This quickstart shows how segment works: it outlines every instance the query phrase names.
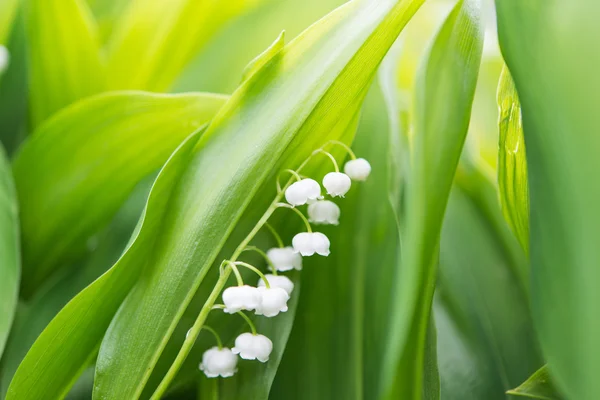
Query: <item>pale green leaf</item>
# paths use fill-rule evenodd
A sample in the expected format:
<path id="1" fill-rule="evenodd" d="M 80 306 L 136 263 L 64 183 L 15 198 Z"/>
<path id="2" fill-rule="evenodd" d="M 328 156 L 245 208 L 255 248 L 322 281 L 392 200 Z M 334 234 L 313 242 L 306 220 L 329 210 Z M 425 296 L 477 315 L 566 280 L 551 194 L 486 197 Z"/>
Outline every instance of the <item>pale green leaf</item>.
<path id="1" fill-rule="evenodd" d="M 19 0 L 3 0 L 0 4 L 0 45 L 6 45 L 9 36 L 11 31 L 13 21 L 17 12 L 17 9 L 19 4 Z"/>
<path id="2" fill-rule="evenodd" d="M 499 141 L 498 164 L 498 180 L 501 203 L 504 215 L 512 230 L 527 253 L 529 252 L 529 192 L 527 178 L 527 166 L 520 105 L 517 93 L 509 71 L 505 66 L 502 72 L 498 88 L 497 100 L 499 109 Z"/>
<path id="3" fill-rule="evenodd" d="M 186 66 L 214 33 L 230 20 L 258 4 L 264 0 L 231 0 L 227 1 L 201 0 L 132 0 L 115 28 L 115 33 L 109 45 L 109 58 L 108 69 L 109 87 L 115 89 L 134 89 L 160 91 L 168 89 Z"/>
<path id="4" fill-rule="evenodd" d="M 19 226 L 18 215 L 18 207 L 11 169 L 2 147 L 0 145 L 0 356 L 2 355 L 11 327 L 17 303 L 20 274 Z"/>
<path id="5" fill-rule="evenodd" d="M 57 398 L 65 395 L 95 355 L 111 319 L 137 279 L 143 265 L 130 265 L 131 268 L 120 268 L 118 263 L 69 302 L 52 321 L 38 338 L 19 367 L 9 387 L 6 399 L 38 399 Z M 137 260 L 145 259 L 147 255 L 144 246 L 153 247 L 156 238 L 146 233 L 159 225 L 164 214 L 163 210 L 168 202 L 170 193 L 188 159 L 193 146 L 201 132 L 199 131 L 184 141 L 163 167 L 152 189 L 142 221 L 142 227 L 150 228 L 136 230 L 132 243 L 119 262 L 124 263 L 131 257 Z"/>
<path id="6" fill-rule="evenodd" d="M 543 400 L 559 400 L 563 399 L 554 386 L 547 366 L 544 366 L 537 371 L 524 382 L 516 388 L 507 392 L 509 394 L 515 396 Z"/>
<path id="7" fill-rule="evenodd" d="M 496 1 L 501 48 L 517 90 L 522 109 L 524 138 L 526 143 L 530 201 L 530 248 L 533 315 L 539 339 L 557 388 L 569 399 L 600 399 L 600 381 L 597 375 L 600 368 L 600 320 L 598 316 L 600 269 L 600 247 L 597 242 L 600 223 L 600 181 L 597 174 L 600 169 L 600 135 L 596 134 L 600 121 L 600 81 L 597 77 L 600 66 L 600 52 L 587 50 L 595 47 L 600 28 L 596 17 L 600 11 L 600 3 L 587 0 L 573 0 L 568 2 L 533 0 L 525 2 L 518 0 Z"/>
<path id="8" fill-rule="evenodd" d="M 425 350 L 437 268 L 440 231 L 448 197 L 468 127 L 482 49 L 482 34 L 480 26 L 478 1 L 459 1 L 448 17 L 435 39 L 417 82 L 415 103 L 413 155 L 411 169 L 406 182 L 406 195 L 402 204 L 404 224 L 401 228 L 402 247 L 400 267 L 394 277 L 390 328 L 387 341 L 388 348 L 382 373 L 381 394 L 386 399 L 420 399 L 429 397 L 428 391 L 437 392 L 436 387 L 424 387 L 424 381 L 430 372 L 426 371 L 432 364 L 425 359 Z"/>
<path id="9" fill-rule="evenodd" d="M 105 90 L 105 72 L 94 20 L 84 0 L 26 0 L 25 5 L 25 15 L 29 64 L 29 88 L 31 121 L 35 127 L 60 109 L 80 99 Z"/>
<path id="10" fill-rule="evenodd" d="M 20 149 L 14 161 L 15 178 L 21 205 L 21 218 L 24 254 L 24 269 L 23 290 L 26 297 L 31 296 L 35 289 L 58 267 L 80 255 L 85 250 L 88 239 L 109 222 L 133 188 L 143 177 L 159 168 L 181 141 L 197 128 L 210 120 L 226 100 L 226 96 L 198 93 L 175 95 L 159 95 L 140 92 L 112 92 L 89 98 L 66 108 L 41 126 Z"/>

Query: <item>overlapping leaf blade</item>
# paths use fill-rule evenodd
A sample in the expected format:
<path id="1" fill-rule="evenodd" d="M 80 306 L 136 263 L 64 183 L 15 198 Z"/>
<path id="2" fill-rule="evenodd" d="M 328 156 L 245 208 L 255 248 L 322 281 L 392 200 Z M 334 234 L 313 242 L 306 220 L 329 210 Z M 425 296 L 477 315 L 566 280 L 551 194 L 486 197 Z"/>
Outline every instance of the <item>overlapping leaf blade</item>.
<path id="1" fill-rule="evenodd" d="M 316 24 L 278 54 L 263 68 L 241 86 L 213 122 L 197 146 L 197 153 L 173 194 L 163 231 L 168 233 L 153 256 L 154 261 L 119 312 L 103 343 L 97 367 L 96 395 L 105 398 L 119 396 L 138 397 L 149 374 L 189 300 L 205 276 L 238 219 L 268 177 L 272 177 L 282 164 L 294 166 L 320 144 L 329 139 L 339 138 L 350 124 L 378 64 L 387 49 L 421 2 L 357 1 L 349 3 Z M 256 196 L 255 200 L 262 204 L 271 197 Z M 228 162 L 221 162 L 226 153 Z"/>
<path id="2" fill-rule="evenodd" d="M 553 383 L 547 367 L 546 365 L 538 370 L 524 382 L 516 388 L 507 392 L 509 394 L 516 396 L 534 399 L 545 400 L 560 400 L 564 398 L 559 394 Z"/>
<path id="3" fill-rule="evenodd" d="M 520 104 L 516 90 L 508 69 L 504 67 L 499 82 L 497 98 L 500 115 L 499 120 L 499 143 L 498 166 L 498 179 L 501 203 L 505 217 L 511 228 L 527 254 L 529 250 L 529 191 L 527 179 L 527 167 Z"/>
<path id="4" fill-rule="evenodd" d="M 132 0 L 115 27 L 116 31 L 109 45 L 110 51 L 108 69 L 109 87 L 113 89 L 133 89 L 159 91 L 167 90 L 200 49 L 217 30 L 234 17 L 261 3 L 262 0 L 234 0 L 225 2 L 200 0 Z"/>
<path id="5" fill-rule="evenodd" d="M 29 64 L 29 87 L 31 122 L 36 126 L 60 109 L 80 99 L 103 91 L 106 86 L 104 67 L 94 19 L 86 5 L 82 0 L 26 0 L 25 5 L 25 15 Z"/>
<path id="6" fill-rule="evenodd" d="M 600 82 L 597 71 L 600 66 L 600 53 L 583 49 L 596 47 L 595 39 L 600 33 L 600 28 L 595 17 L 600 11 L 600 3 L 584 0 L 557 2 L 505 0 L 496 2 L 501 46 L 521 101 L 524 135 L 527 151 L 530 199 L 530 248 L 532 283 L 532 307 L 538 335 L 557 386 L 569 399 L 595 399 L 600 397 L 600 380 L 596 378 L 600 367 L 600 321 L 598 317 L 600 270 L 600 247 L 597 242 L 600 224 L 600 182 L 596 176 L 600 167 L 600 135 L 596 134 L 600 119 L 597 108 L 600 103 Z"/>
<path id="7" fill-rule="evenodd" d="M 226 100 L 226 96 L 198 93 L 175 95 L 159 95 L 141 92 L 112 92 L 81 101 L 69 107 L 41 126 L 21 148 L 14 161 L 15 179 L 20 200 L 24 253 L 24 296 L 30 296 L 41 283 L 59 267 L 85 251 L 87 240 L 107 224 L 136 184 L 145 176 L 159 168 L 175 148 L 194 130 L 211 119 Z"/>
<path id="8" fill-rule="evenodd" d="M 402 398 L 417 399 L 430 396 L 436 397 L 437 387 L 424 387 L 424 382 L 428 377 L 430 365 L 424 358 L 430 320 L 430 312 L 435 284 L 440 231 L 450 189 L 455 171 L 467 131 L 482 49 L 482 39 L 477 1 L 460 1 L 452 11 L 436 37 L 418 81 L 416 90 L 414 150 L 410 174 L 407 179 L 407 191 L 403 213 L 401 263 L 394 279 L 390 329 L 387 342 L 388 348 L 382 373 L 381 396 L 390 399 Z M 449 108 L 448 98 L 454 99 Z"/>
<path id="9" fill-rule="evenodd" d="M 11 169 L 2 147 L 0 145 L 0 355 L 2 355 L 11 327 L 17 303 L 19 282 L 21 272 L 20 263 L 18 207 Z"/>

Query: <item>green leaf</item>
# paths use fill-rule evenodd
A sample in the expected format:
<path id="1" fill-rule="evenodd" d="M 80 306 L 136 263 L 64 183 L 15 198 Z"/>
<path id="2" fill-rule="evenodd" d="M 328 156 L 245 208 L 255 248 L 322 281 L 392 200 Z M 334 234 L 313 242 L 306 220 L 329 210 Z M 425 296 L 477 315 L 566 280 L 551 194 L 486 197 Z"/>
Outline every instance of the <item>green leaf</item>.
<path id="1" fill-rule="evenodd" d="M 490 399 L 506 399 L 506 391 L 524 380 L 542 363 L 530 313 L 527 294 L 518 271 L 527 266 L 526 257 L 503 220 L 497 197 L 497 192 L 491 180 L 478 169 L 463 162 L 459 170 L 449 201 L 442 231 L 439 274 L 436 288 L 435 315 L 438 328 L 438 355 L 443 394 L 449 398 L 469 400 Z M 509 239 L 513 242 L 511 247 L 519 251 L 517 258 L 504 243 Z M 504 225 L 498 226 L 495 220 L 500 220 Z"/>
<path id="2" fill-rule="evenodd" d="M 455 171 L 467 132 L 482 49 L 482 33 L 479 24 L 479 10 L 477 2 L 467 0 L 459 2 L 450 14 L 435 39 L 417 83 L 415 105 L 413 154 L 403 207 L 401 234 L 402 242 L 400 267 L 397 271 L 392 288 L 392 309 L 389 314 L 391 319 L 387 342 L 388 348 L 382 373 L 381 394 L 386 399 L 420 399 L 429 397 L 428 391 L 438 389 L 424 386 L 424 380 L 430 372 L 424 370 L 432 365 L 425 360 L 425 350 L 436 275 L 440 233 L 446 205 Z M 448 99 L 453 99 L 449 105 Z"/>
<path id="3" fill-rule="evenodd" d="M 35 342 L 20 365 L 9 387 L 6 399 L 37 399 L 58 398 L 65 395 L 94 357 L 109 324 L 115 313 L 137 279 L 143 265 L 133 263 L 126 268 L 121 268 L 123 264 L 127 265 L 128 258 L 142 260 L 147 258 L 146 246 L 151 247 L 156 243 L 155 237 L 146 233 L 160 224 L 169 195 L 188 159 L 201 130 L 187 138 L 166 163 L 153 186 L 142 221 L 141 229 L 137 229 L 133 236 L 131 244 L 119 262 L 69 302 L 45 329 Z"/>
<path id="4" fill-rule="evenodd" d="M 96 96 L 77 103 L 60 112 L 40 127 L 20 149 L 13 163 L 17 189 L 21 203 L 21 213 L 24 259 L 23 293 L 27 297 L 31 296 L 37 287 L 60 266 L 75 259 L 85 251 L 88 239 L 107 224 L 134 187 L 142 178 L 160 167 L 178 144 L 195 129 L 210 120 L 226 100 L 226 96 L 198 93 L 175 95 L 159 95 L 141 92 L 113 92 Z"/>
<path id="5" fill-rule="evenodd" d="M 92 95 L 104 90 L 106 86 L 104 68 L 94 20 L 86 4 L 81 0 L 26 0 L 25 5 L 25 14 L 29 63 L 29 86 L 31 121 L 35 127 L 57 111 L 79 99 Z"/>
<path id="6" fill-rule="evenodd" d="M 245 209 L 255 200 L 250 210 L 264 210 L 274 194 L 274 177 L 282 166 L 294 167 L 317 147 L 329 139 L 339 138 L 352 123 L 379 62 L 406 22 L 420 5 L 420 1 L 395 3 L 390 1 L 368 2 L 359 1 L 347 4 L 317 23 L 275 56 L 236 91 L 230 101 L 213 121 L 206 134 L 198 143 L 194 157 L 173 193 L 163 225 L 160 246 L 150 249 L 152 262 L 113 320 L 100 351 L 96 372 L 95 395 L 103 398 L 138 397 L 185 308 L 215 261 L 220 251 Z M 228 163 L 222 162 L 225 153 Z"/>
<path id="7" fill-rule="evenodd" d="M 18 205 L 11 170 L 3 149 L 0 145 L 0 277 L 0 356 L 2 355 L 12 323 L 17 304 L 20 273 L 19 228 L 18 215 Z"/>
<path id="8" fill-rule="evenodd" d="M 14 323 L 0 367 L 0 398 L 4 398 L 11 380 L 19 365 L 36 339 L 50 322 L 66 304 L 82 290 L 106 271 L 120 256 L 138 220 L 146 199 L 152 181 L 146 179 L 135 189 L 133 194 L 119 211 L 107 229 L 101 232 L 94 240 L 97 244 L 89 257 L 71 270 L 63 270 L 58 275 L 48 280 L 28 303 L 21 302 L 16 314 Z"/>
<path id="9" fill-rule="evenodd" d="M 600 399 L 600 381 L 597 376 L 600 366 L 600 320 L 598 316 L 600 269 L 600 247 L 597 242 L 600 223 L 600 182 L 597 177 L 600 166 L 600 136 L 595 133 L 600 122 L 597 106 L 600 102 L 600 81 L 597 77 L 600 66 L 600 53 L 586 51 L 600 34 L 600 25 L 595 17 L 600 11 L 600 3 L 584 0 L 561 2 L 505 0 L 496 2 L 502 52 L 515 83 L 522 109 L 524 136 L 526 145 L 530 200 L 530 248 L 533 315 L 541 345 L 557 387 L 569 399 Z"/>
<path id="10" fill-rule="evenodd" d="M 110 52 L 108 68 L 109 86 L 114 89 L 134 89 L 158 91 L 167 90 L 182 71 L 208 40 L 227 22 L 258 4 L 264 0 L 199 1 L 195 0 L 133 0 L 123 13 L 123 17 L 117 24 L 113 38 L 109 45 Z"/>
<path id="11" fill-rule="evenodd" d="M 527 166 L 520 105 L 517 93 L 509 71 L 505 66 L 502 71 L 498 88 L 497 100 L 500 114 L 499 121 L 498 179 L 501 203 L 504 215 L 512 230 L 527 253 L 529 252 L 529 191 L 527 179 Z"/>
<path id="12" fill-rule="evenodd" d="M 18 6 L 19 4 L 19 0 L 3 0 L 0 4 L 0 45 L 4 45 L 8 42 L 8 38 L 10 34 L 12 26 L 13 21 L 16 15 Z"/>
<path id="13" fill-rule="evenodd" d="M 518 387 L 507 392 L 510 395 L 535 399 L 546 400 L 559 400 L 563 399 L 554 386 L 551 376 L 549 374 L 548 367 L 544 366 L 538 370 Z"/>

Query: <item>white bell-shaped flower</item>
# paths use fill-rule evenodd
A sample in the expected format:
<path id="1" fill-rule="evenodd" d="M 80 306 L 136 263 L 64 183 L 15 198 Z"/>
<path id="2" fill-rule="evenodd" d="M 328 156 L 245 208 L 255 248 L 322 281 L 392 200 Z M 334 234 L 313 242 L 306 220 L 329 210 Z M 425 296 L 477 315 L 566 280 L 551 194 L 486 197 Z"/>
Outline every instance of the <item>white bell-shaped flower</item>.
<path id="1" fill-rule="evenodd" d="M 299 253 L 303 256 L 311 256 L 316 253 L 323 256 L 328 256 L 330 253 L 329 246 L 330 248 L 330 241 L 325 235 L 319 232 L 301 232 L 303 233 L 296 234 L 292 240 L 292 244 L 295 251 Z"/>
<path id="2" fill-rule="evenodd" d="M 293 206 L 299 206 L 316 200 L 321 198 L 321 188 L 318 182 L 312 179 L 307 178 L 293 183 L 286 189 L 285 194 L 286 201 Z"/>
<path id="3" fill-rule="evenodd" d="M 262 301 L 255 311 L 256 315 L 263 315 L 267 317 L 273 317 L 277 315 L 281 312 L 286 312 L 288 309 L 287 302 L 290 297 L 288 293 L 285 289 L 277 287 L 265 288 L 267 287 L 258 287 L 262 295 Z"/>
<path id="4" fill-rule="evenodd" d="M 301 255 L 294 251 L 293 247 L 285 247 L 283 248 L 273 248 L 267 251 L 267 256 L 277 271 L 288 271 L 294 269 L 298 270 L 302 270 L 302 259 Z"/>
<path id="5" fill-rule="evenodd" d="M 272 288 L 281 288 L 285 290 L 290 296 L 294 288 L 294 283 L 287 277 L 283 275 L 266 274 L 265 276 L 269 283 Z M 264 281 L 261 277 L 258 282 L 258 288 L 264 287 L 266 286 Z M 299 253 L 295 254 L 301 257 Z"/>
<path id="6" fill-rule="evenodd" d="M 229 348 L 224 348 L 220 349 L 215 346 L 204 352 L 202 359 L 202 362 L 199 367 L 205 374 L 208 378 L 212 378 L 220 376 L 223 377 L 232 377 L 236 371 L 236 369 L 238 358 Z"/>
<path id="7" fill-rule="evenodd" d="M 343 197 L 349 190 L 351 186 L 351 179 L 346 174 L 338 172 L 329 172 L 323 179 L 323 185 L 327 191 L 328 194 L 334 197 L 338 196 Z"/>
<path id="8" fill-rule="evenodd" d="M 369 162 L 363 158 L 360 158 L 348 161 L 344 166 L 344 170 L 345 174 L 349 176 L 352 180 L 357 181 L 365 181 L 370 174 L 371 170 L 371 166 Z"/>
<path id="9" fill-rule="evenodd" d="M 10 57 L 9 52 L 5 46 L 0 45 L 0 73 L 2 73 L 8 66 Z"/>
<path id="10" fill-rule="evenodd" d="M 235 345 L 232 349 L 233 354 L 239 354 L 240 357 L 247 360 L 252 360 L 256 359 L 262 362 L 267 362 L 272 351 L 273 347 L 272 341 L 265 336 L 260 334 L 254 335 L 251 333 L 242 333 L 235 339 Z"/>
<path id="11" fill-rule="evenodd" d="M 222 296 L 225 307 L 224 312 L 232 314 L 242 310 L 253 310 L 261 304 L 262 299 L 262 295 L 258 288 L 247 285 L 241 286 L 232 286 L 225 289 Z"/>
<path id="12" fill-rule="evenodd" d="M 311 204 L 308 207 L 308 211 L 309 221 L 315 223 L 320 224 L 324 224 L 339 225 L 340 209 L 335 203 L 327 200 L 322 200 Z"/>

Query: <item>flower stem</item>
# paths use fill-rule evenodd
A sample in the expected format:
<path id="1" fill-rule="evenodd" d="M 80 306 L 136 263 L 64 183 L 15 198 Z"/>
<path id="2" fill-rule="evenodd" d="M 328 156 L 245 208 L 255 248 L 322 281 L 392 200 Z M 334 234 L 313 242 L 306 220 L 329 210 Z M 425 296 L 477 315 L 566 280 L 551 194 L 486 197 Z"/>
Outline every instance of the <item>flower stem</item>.
<path id="1" fill-rule="evenodd" d="M 324 147 L 328 144 L 333 144 L 338 145 L 344 148 L 347 152 L 351 158 L 352 160 L 356 159 L 355 153 L 353 152 L 349 146 L 344 143 L 340 141 L 334 140 L 330 140 L 322 147 Z"/>
<path id="2" fill-rule="evenodd" d="M 214 329 L 207 325 L 205 325 L 200 329 L 205 330 L 211 332 L 215 338 L 219 349 L 220 351 L 223 347 L 223 345 L 219 335 L 218 334 Z"/>
<path id="3" fill-rule="evenodd" d="M 264 225 L 272 234 L 274 237 L 279 247 L 282 248 L 284 247 L 284 244 L 280 236 L 275 229 L 270 223 L 266 222 Z"/>
<path id="4" fill-rule="evenodd" d="M 288 172 L 298 181 L 302 180 L 302 178 L 297 171 L 296 171 L 289 169 L 285 169 L 278 174 L 276 182 L 277 182 L 277 190 L 278 194 L 281 194 L 282 193 L 284 189 L 282 189 L 280 183 L 279 184 L 279 179 L 281 175 L 282 172 Z M 289 182 L 287 186 L 286 184 L 286 188 L 289 184 Z"/>
<path id="5" fill-rule="evenodd" d="M 226 262 L 229 267 L 233 270 L 238 286 L 243 286 L 244 284 L 243 280 L 239 271 L 235 263 L 229 260 L 226 261 Z"/>
<path id="6" fill-rule="evenodd" d="M 296 208 L 286 203 L 277 203 L 276 205 L 277 207 L 286 208 L 290 209 L 297 213 L 302 219 L 306 227 L 307 231 L 307 232 L 311 233 L 312 231 L 311 225 L 302 212 Z"/>
<path id="7" fill-rule="evenodd" d="M 312 153 L 314 154 L 312 155 L 321 153 L 324 154 L 330 158 L 334 166 L 335 172 L 339 172 L 339 168 L 337 163 L 335 159 L 332 154 L 326 151 L 321 148 L 319 148 Z"/>
<path id="8" fill-rule="evenodd" d="M 251 270 L 257 274 L 264 282 L 267 289 L 269 289 L 270 285 L 267 279 L 263 273 L 255 267 L 247 263 L 240 261 L 238 261 L 233 264 L 236 266 L 243 266 Z"/>
<path id="9" fill-rule="evenodd" d="M 246 321 L 250 328 L 253 335 L 257 335 L 257 331 L 255 326 L 252 321 L 246 314 L 241 311 L 238 311 L 237 314 L 238 314 Z"/>
<path id="10" fill-rule="evenodd" d="M 275 275 L 277 275 L 277 271 L 275 267 L 269 258 L 266 253 L 259 248 L 255 246 L 248 246 L 243 250 L 246 251 L 253 251 L 261 255 L 265 260 Z"/>

